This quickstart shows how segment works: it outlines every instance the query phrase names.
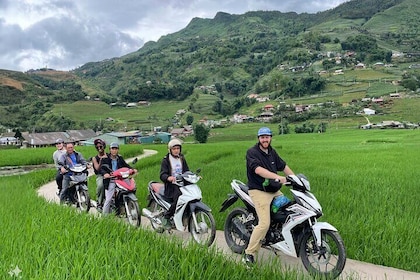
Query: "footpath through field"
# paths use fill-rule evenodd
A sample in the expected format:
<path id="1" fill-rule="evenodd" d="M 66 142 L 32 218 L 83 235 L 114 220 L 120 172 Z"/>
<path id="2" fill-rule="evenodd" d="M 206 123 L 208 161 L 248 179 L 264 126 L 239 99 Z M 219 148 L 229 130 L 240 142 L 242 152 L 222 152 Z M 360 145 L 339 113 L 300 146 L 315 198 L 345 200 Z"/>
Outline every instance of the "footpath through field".
<path id="1" fill-rule="evenodd" d="M 420 280 L 420 273 L 411 272 L 389 267 L 381 266 L 350 259 L 347 260 L 345 267 L 340 279 L 369 280 Z M 56 194 L 57 187 L 55 181 L 52 181 L 40 187 L 37 192 L 39 196 L 43 197 L 50 202 L 59 203 L 59 200 Z M 233 253 L 227 246 L 225 240 L 223 231 L 216 231 L 216 236 L 215 243 L 211 246 L 217 246 L 217 249 L 231 258 L 239 261 L 241 256 Z M 305 270 L 301 263 L 300 259 L 288 256 L 283 254 L 279 254 L 280 261 L 283 266 L 289 268 L 295 268 L 304 272 Z M 259 255 L 259 261 L 269 261 L 273 258 L 278 258 L 275 254 L 268 250 L 262 249 Z M 141 227 L 152 230 L 148 219 L 142 216 L 141 223 Z M 156 154 L 157 152 L 153 150 L 144 150 L 143 154 L 137 157 L 139 159 Z M 174 234 L 184 239 L 189 239 L 191 235 L 184 233 L 181 234 L 174 230 Z M 96 210 L 93 206 L 89 213 L 96 214 Z M 91 168 L 89 171 L 89 175 L 93 175 Z M 128 162 L 132 161 L 134 158 L 125 160 Z M 95 200 L 92 205 L 96 205 Z M 139 208 L 143 208 L 141 204 Z"/>

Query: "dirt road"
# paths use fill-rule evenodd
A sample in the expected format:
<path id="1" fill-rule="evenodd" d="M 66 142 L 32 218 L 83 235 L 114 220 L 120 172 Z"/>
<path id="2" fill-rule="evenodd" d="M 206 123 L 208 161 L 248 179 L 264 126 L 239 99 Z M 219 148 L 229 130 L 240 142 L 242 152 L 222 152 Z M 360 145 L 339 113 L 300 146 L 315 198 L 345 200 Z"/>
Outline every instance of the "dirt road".
<path id="1" fill-rule="evenodd" d="M 349 259 L 347 259 L 346 265 L 341 277 L 341 279 L 380 280 L 420 280 L 420 273 L 416 273 L 388 267 L 371 264 Z M 47 201 L 57 203 L 59 202 L 56 192 L 56 183 L 54 181 L 42 186 L 38 190 L 38 195 L 44 197 Z M 223 231 L 217 231 L 215 243 L 211 246 L 217 246 L 218 250 L 230 256 L 239 260 L 240 255 L 233 254 L 227 246 L 224 237 Z M 300 260 L 280 253 L 279 257 L 283 266 L 296 268 L 300 270 L 304 271 L 303 265 L 301 264 Z M 259 259 L 262 261 L 266 261 L 272 258 L 278 258 L 271 252 L 262 248 L 259 255 Z M 144 154 L 138 157 L 139 160 L 143 157 L 154 155 L 156 152 L 152 150 L 144 150 Z M 143 217 L 141 219 L 142 227 L 151 228 L 147 218 Z M 190 238 L 190 234 L 183 234 L 175 233 L 182 238 Z M 95 207 L 91 207 L 90 213 L 96 213 Z M 132 161 L 129 158 L 127 162 Z"/>

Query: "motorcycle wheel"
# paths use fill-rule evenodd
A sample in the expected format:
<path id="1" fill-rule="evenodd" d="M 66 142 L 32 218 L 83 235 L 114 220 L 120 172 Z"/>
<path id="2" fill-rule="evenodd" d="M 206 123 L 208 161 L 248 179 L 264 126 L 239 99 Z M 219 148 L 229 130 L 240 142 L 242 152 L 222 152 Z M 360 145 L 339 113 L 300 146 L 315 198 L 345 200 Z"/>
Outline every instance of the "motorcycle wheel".
<path id="1" fill-rule="evenodd" d="M 194 222 L 193 216 L 190 217 L 189 222 L 189 230 L 194 240 L 198 243 L 206 246 L 210 246 L 214 242 L 216 233 L 216 227 L 214 218 L 210 212 L 200 210 L 195 211 L 195 215 L 198 227 L 197 229 Z"/>
<path id="2" fill-rule="evenodd" d="M 246 209 L 242 208 L 234 208 L 229 214 L 226 219 L 224 227 L 224 233 L 226 242 L 228 246 L 234 253 L 243 254 L 249 243 L 249 239 L 253 229 L 249 227 L 249 222 L 250 221 L 246 222 L 247 216 L 248 218 L 249 213 Z"/>
<path id="3" fill-rule="evenodd" d="M 139 209 L 139 206 L 137 202 L 130 199 L 128 199 L 127 203 L 126 216 L 128 223 L 134 226 L 139 227 L 141 223 L 141 217 Z"/>
<path id="4" fill-rule="evenodd" d="M 322 278 L 333 279 L 340 275 L 344 268 L 346 260 L 346 253 L 343 241 L 338 232 L 327 230 L 322 230 L 321 235 L 322 243 L 321 247 L 316 246 L 316 243 L 312 232 L 308 232 L 303 236 L 300 248 L 300 255 L 303 265 L 311 275 Z"/>
<path id="5" fill-rule="evenodd" d="M 82 189 L 77 191 L 77 198 L 76 200 L 78 209 L 83 212 L 84 211 L 89 212 L 91 205 L 90 200 L 90 196 L 87 190 Z"/>
<path id="6" fill-rule="evenodd" d="M 164 209 L 157 203 L 154 200 L 150 202 L 149 211 L 151 211 L 153 213 L 164 212 Z M 151 225 L 154 230 L 158 230 L 163 227 L 162 226 L 162 225 L 157 223 L 152 220 L 149 221 L 151 221 Z"/>

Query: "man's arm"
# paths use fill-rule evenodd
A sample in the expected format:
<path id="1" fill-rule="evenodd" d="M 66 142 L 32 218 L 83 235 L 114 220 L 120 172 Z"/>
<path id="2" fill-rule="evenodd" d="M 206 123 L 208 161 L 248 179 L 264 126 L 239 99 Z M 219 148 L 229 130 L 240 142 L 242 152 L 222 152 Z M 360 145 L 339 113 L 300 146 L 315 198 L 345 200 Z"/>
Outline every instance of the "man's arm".
<path id="1" fill-rule="evenodd" d="M 276 179 L 280 181 L 283 184 L 287 182 L 286 179 L 286 177 L 282 176 L 279 175 L 266 169 L 266 168 L 259 166 L 255 169 L 255 173 L 260 176 L 267 179 Z"/>

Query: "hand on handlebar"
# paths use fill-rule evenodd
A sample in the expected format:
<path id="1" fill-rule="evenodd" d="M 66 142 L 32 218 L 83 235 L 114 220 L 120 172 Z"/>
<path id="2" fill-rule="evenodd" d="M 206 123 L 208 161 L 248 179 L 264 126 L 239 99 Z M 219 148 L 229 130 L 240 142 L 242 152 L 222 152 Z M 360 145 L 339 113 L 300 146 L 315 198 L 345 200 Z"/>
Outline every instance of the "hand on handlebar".
<path id="1" fill-rule="evenodd" d="M 168 182 L 172 183 L 176 183 L 176 177 L 173 176 L 169 176 L 167 179 Z"/>

